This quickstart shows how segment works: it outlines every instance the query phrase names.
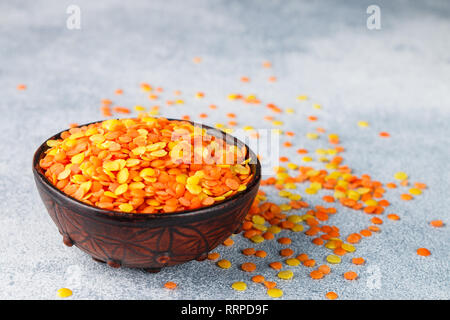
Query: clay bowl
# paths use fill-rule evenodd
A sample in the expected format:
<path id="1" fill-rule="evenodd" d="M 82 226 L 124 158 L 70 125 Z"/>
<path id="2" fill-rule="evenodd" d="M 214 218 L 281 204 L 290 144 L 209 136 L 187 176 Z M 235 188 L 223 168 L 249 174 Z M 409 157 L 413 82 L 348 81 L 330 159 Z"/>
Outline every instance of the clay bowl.
<path id="1" fill-rule="evenodd" d="M 241 232 L 242 223 L 257 193 L 261 177 L 261 167 L 259 162 L 250 165 L 254 176 L 247 186 L 247 189 L 211 206 L 198 209 L 165 214 L 136 214 L 104 210 L 81 202 L 67 195 L 51 184 L 43 174 L 39 162 L 48 148 L 45 142 L 36 151 L 33 160 L 33 172 L 37 188 L 50 216 L 56 225 L 63 238 L 64 245 L 75 246 L 92 256 L 95 261 L 106 263 L 110 266 L 116 268 L 120 267 L 143 268 L 150 272 L 157 272 L 163 267 L 184 263 L 195 259 L 200 261 L 205 259 L 208 253 L 220 244 L 233 233 Z M 207 129 L 208 134 L 224 139 L 228 143 L 236 143 L 240 148 L 244 145 L 241 141 L 217 129 L 202 125 Z M 255 154 L 246 146 L 252 159 L 257 159 Z M 55 139 L 60 137 L 60 132 L 49 139 Z"/>

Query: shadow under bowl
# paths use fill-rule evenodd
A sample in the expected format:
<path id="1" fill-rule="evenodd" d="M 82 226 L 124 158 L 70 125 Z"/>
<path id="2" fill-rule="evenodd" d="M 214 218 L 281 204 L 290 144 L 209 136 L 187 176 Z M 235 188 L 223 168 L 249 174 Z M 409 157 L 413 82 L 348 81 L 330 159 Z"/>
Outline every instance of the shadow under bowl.
<path id="1" fill-rule="evenodd" d="M 257 193 L 261 177 L 261 167 L 259 161 L 249 165 L 253 174 L 253 179 L 247 184 L 247 189 L 211 206 L 196 209 L 164 214 L 137 214 L 105 210 L 84 203 L 64 193 L 48 181 L 39 165 L 40 161 L 48 148 L 45 141 L 35 152 L 33 160 L 33 173 L 37 188 L 49 214 L 63 237 L 64 244 L 68 246 L 74 245 L 91 256 L 95 260 L 116 268 L 121 266 L 135 268 L 143 268 L 150 272 L 157 272 L 163 267 L 179 264 L 193 260 L 205 260 L 208 253 L 220 244 L 233 233 L 237 233 L 241 231 L 243 221 L 249 210 Z M 217 129 L 208 126 L 202 125 L 210 135 L 223 139 L 228 143 L 235 144 L 239 147 L 245 146 L 248 150 L 247 154 L 253 159 L 257 159 L 256 155 L 241 141 Z M 46 140 L 60 138 L 61 132 Z"/>

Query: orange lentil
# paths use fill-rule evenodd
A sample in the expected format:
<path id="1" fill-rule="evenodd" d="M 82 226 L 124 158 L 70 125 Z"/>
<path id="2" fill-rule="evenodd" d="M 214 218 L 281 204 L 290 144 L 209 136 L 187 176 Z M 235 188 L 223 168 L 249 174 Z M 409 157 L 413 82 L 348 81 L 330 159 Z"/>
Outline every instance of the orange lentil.
<path id="1" fill-rule="evenodd" d="M 314 267 L 316 263 L 314 259 L 308 259 L 304 261 L 303 264 L 304 266 L 309 267 Z"/>
<path id="2" fill-rule="evenodd" d="M 247 248 L 242 250 L 242 254 L 246 255 L 247 256 L 254 255 L 256 251 L 254 248 Z"/>
<path id="3" fill-rule="evenodd" d="M 387 217 L 388 219 L 393 220 L 398 220 L 401 218 L 396 214 L 388 214 Z"/>
<path id="4" fill-rule="evenodd" d="M 254 263 L 248 262 L 247 263 L 243 263 L 241 266 L 241 269 L 244 271 L 248 272 L 252 272 L 256 270 L 256 265 Z"/>
<path id="5" fill-rule="evenodd" d="M 344 249 L 339 247 L 339 248 L 334 249 L 333 252 L 335 254 L 341 256 L 345 255 L 348 252 Z"/>
<path id="6" fill-rule="evenodd" d="M 418 249 L 417 250 L 417 254 L 421 256 L 427 256 L 431 255 L 431 253 L 428 249 L 424 248 L 420 248 Z"/>
<path id="7" fill-rule="evenodd" d="M 263 282 L 266 288 L 269 289 L 274 288 L 276 286 L 276 282 L 270 281 L 265 281 Z"/>
<path id="8" fill-rule="evenodd" d="M 438 227 L 438 228 L 443 226 L 444 224 L 442 220 L 434 220 L 430 222 L 430 225 L 434 227 Z"/>
<path id="9" fill-rule="evenodd" d="M 368 227 L 368 231 L 369 230 L 373 232 L 380 232 L 380 228 L 378 226 L 374 226 L 372 225 Z"/>
<path id="10" fill-rule="evenodd" d="M 383 223 L 382 219 L 381 219 L 377 217 L 373 217 L 371 220 L 372 223 L 377 224 L 381 224 Z"/>
<path id="11" fill-rule="evenodd" d="M 261 231 L 260 230 L 252 229 L 250 230 L 249 230 L 245 232 L 244 233 L 244 237 L 247 238 L 252 238 L 253 236 L 261 234 Z"/>
<path id="12" fill-rule="evenodd" d="M 285 220 L 280 223 L 280 227 L 284 229 L 290 229 L 294 227 L 295 225 L 294 223 L 288 220 Z"/>
<path id="13" fill-rule="evenodd" d="M 265 280 L 264 276 L 260 275 L 256 275 L 252 277 L 251 280 L 256 283 L 263 283 Z"/>
<path id="14" fill-rule="evenodd" d="M 393 189 L 397 188 L 397 185 L 394 183 L 388 183 L 387 182 L 386 187 Z"/>
<path id="15" fill-rule="evenodd" d="M 141 82 L 140 87 L 143 91 L 151 91 L 152 89 L 152 87 L 147 83 L 142 83 Z"/>
<path id="16" fill-rule="evenodd" d="M 370 214 L 374 213 L 376 209 L 376 206 L 368 206 L 364 208 L 364 212 Z"/>
<path id="17" fill-rule="evenodd" d="M 401 199 L 406 201 L 414 199 L 413 198 L 413 196 L 409 194 L 401 194 Z"/>
<path id="18" fill-rule="evenodd" d="M 337 152 L 341 152 L 345 151 L 344 147 L 340 146 L 335 146 L 335 148 L 334 148 Z"/>
<path id="19" fill-rule="evenodd" d="M 288 245 L 292 243 L 292 240 L 290 238 L 284 237 L 282 237 L 278 239 L 277 242 L 284 245 Z"/>
<path id="20" fill-rule="evenodd" d="M 308 255 L 305 253 L 303 253 L 299 255 L 295 258 L 298 259 L 300 262 L 304 262 L 309 259 Z"/>
<path id="21" fill-rule="evenodd" d="M 298 148 L 297 153 L 302 154 L 306 154 L 309 152 L 305 149 L 299 149 Z"/>
<path id="22" fill-rule="evenodd" d="M 356 258 L 352 258 L 352 263 L 356 265 L 361 265 L 365 263 L 365 262 L 364 258 L 360 257 L 354 257 Z"/>
<path id="23" fill-rule="evenodd" d="M 289 248 L 285 248 L 285 249 L 280 250 L 280 255 L 286 257 L 290 256 L 294 254 L 294 251 L 293 250 Z"/>
<path id="24" fill-rule="evenodd" d="M 279 270 L 282 268 L 282 263 L 277 261 L 278 262 L 271 262 L 269 265 L 272 269 Z"/>
<path id="25" fill-rule="evenodd" d="M 360 234 L 365 237 L 369 237 L 373 234 L 372 233 L 370 230 L 364 229 L 360 231 Z"/>
<path id="26" fill-rule="evenodd" d="M 338 298 L 338 295 L 334 292 L 327 292 L 326 295 L 325 295 L 327 299 L 334 300 Z"/>
<path id="27" fill-rule="evenodd" d="M 215 260 L 219 258 L 220 256 L 220 254 L 216 252 L 212 252 L 208 254 L 207 258 L 210 260 Z"/>
<path id="28" fill-rule="evenodd" d="M 234 240 L 230 238 L 227 238 L 223 243 L 224 246 L 232 246 L 234 244 Z"/>
<path id="29" fill-rule="evenodd" d="M 117 107 L 113 107 L 113 111 L 119 113 L 127 114 L 131 113 L 130 109 L 129 109 L 125 107 L 115 106 Z"/>
<path id="30" fill-rule="evenodd" d="M 322 271 L 318 270 L 314 270 L 310 272 L 310 276 L 311 278 L 316 280 L 321 279 L 322 279 L 324 275 Z"/>
<path id="31" fill-rule="evenodd" d="M 177 288 L 177 284 L 173 282 L 166 282 L 164 285 L 165 288 L 170 289 L 172 290 Z"/>
<path id="32" fill-rule="evenodd" d="M 381 132 L 379 133 L 380 137 L 384 137 L 385 138 L 390 137 L 390 134 L 387 132 Z"/>
<path id="33" fill-rule="evenodd" d="M 112 116 L 111 109 L 109 106 L 106 105 L 101 107 L 101 111 L 103 115 L 103 116 L 108 117 Z"/>
<path id="34" fill-rule="evenodd" d="M 402 186 L 408 186 L 409 184 L 409 183 L 408 179 L 406 179 L 400 182 L 401 187 Z"/>
<path id="35" fill-rule="evenodd" d="M 265 258 L 267 256 L 267 252 L 266 252 L 262 250 L 258 250 L 255 252 L 255 256 L 259 257 L 260 258 Z"/>
<path id="36" fill-rule="evenodd" d="M 121 89 L 116 89 L 115 92 L 116 95 L 120 95 L 123 94 L 123 90 Z"/>
<path id="37" fill-rule="evenodd" d="M 274 76 L 270 76 L 268 79 L 269 82 L 274 82 L 278 79 Z"/>
<path id="38" fill-rule="evenodd" d="M 268 105 L 267 103 L 267 108 L 276 113 L 281 113 L 282 111 L 281 109 L 274 104 L 273 103 L 269 103 Z"/>
<path id="39" fill-rule="evenodd" d="M 242 229 L 245 230 L 249 230 L 253 227 L 253 223 L 250 221 L 245 221 L 243 224 Z"/>
<path id="40" fill-rule="evenodd" d="M 427 187 L 427 185 L 423 183 L 417 182 L 415 182 L 414 185 L 415 188 L 422 189 L 426 189 Z"/>
<path id="41" fill-rule="evenodd" d="M 316 238 L 311 241 L 316 245 L 321 246 L 319 245 L 323 245 L 324 242 L 322 238 Z"/>
<path id="42" fill-rule="evenodd" d="M 315 129 L 317 130 L 316 131 L 320 133 L 324 133 L 327 131 L 323 128 L 319 127 Z"/>
<path id="43" fill-rule="evenodd" d="M 274 239 L 274 234 L 270 232 L 265 232 L 263 235 L 264 239 L 266 240 L 270 240 Z"/>
<path id="44" fill-rule="evenodd" d="M 322 272 L 325 275 L 330 273 L 331 272 L 331 268 L 327 265 L 322 265 L 318 267 L 318 270 Z"/>
<path id="45" fill-rule="evenodd" d="M 26 90 L 27 86 L 24 84 L 20 84 L 16 86 L 17 90 Z"/>
<path id="46" fill-rule="evenodd" d="M 242 81 L 240 82 L 248 82 L 251 80 L 247 77 L 243 76 L 243 78 L 242 76 L 240 80 Z"/>
<path id="47" fill-rule="evenodd" d="M 344 278 L 348 280 L 355 280 L 358 276 L 356 272 L 352 271 L 349 271 L 344 273 Z"/>
<path id="48" fill-rule="evenodd" d="M 350 234 L 347 238 L 347 242 L 352 243 L 358 243 L 362 237 L 358 234 L 352 233 L 354 234 Z"/>

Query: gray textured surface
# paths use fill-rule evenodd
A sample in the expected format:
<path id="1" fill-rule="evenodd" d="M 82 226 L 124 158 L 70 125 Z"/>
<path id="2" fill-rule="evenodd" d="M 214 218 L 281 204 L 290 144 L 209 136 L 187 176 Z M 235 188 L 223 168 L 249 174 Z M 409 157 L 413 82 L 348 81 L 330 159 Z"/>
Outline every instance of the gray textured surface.
<path id="1" fill-rule="evenodd" d="M 72 122 L 83 123 L 100 119 L 99 102 L 101 98 L 113 98 L 118 105 L 150 104 L 137 86 L 142 80 L 165 88 L 166 99 L 176 89 L 182 90 L 186 105 L 174 108 L 163 108 L 163 116 L 186 114 L 210 113 L 207 123 L 224 122 L 225 112 L 240 112 L 238 122 L 258 127 L 266 126 L 250 107 L 230 102 L 225 98 L 230 92 L 256 93 L 263 101 L 297 109 L 295 116 L 281 116 L 287 130 L 296 130 L 295 146 L 315 150 L 322 142 L 305 141 L 304 134 L 317 126 L 306 121 L 306 115 L 314 114 L 320 117 L 317 125 L 339 134 L 345 149 L 345 160 L 358 174 L 367 173 L 383 182 L 392 181 L 394 172 L 406 171 L 413 181 L 424 181 L 430 188 L 412 202 L 399 201 L 400 190 L 389 192 L 390 211 L 401 215 L 401 221 L 385 221 L 382 233 L 360 243 L 356 255 L 367 258 L 367 267 L 351 267 L 348 256 L 323 281 L 309 279 L 309 268 L 295 266 L 295 278 L 288 282 L 278 281 L 286 299 L 322 299 L 327 291 L 336 291 L 342 299 L 434 299 L 450 299 L 449 201 L 450 71 L 450 5 L 444 1 L 377 1 L 382 11 L 382 30 L 366 30 L 366 8 L 372 1 L 245 1 L 160 1 L 55 1 L 0 1 L 0 107 L 1 115 L 0 192 L 2 203 L 0 219 L 0 298 L 13 299 L 34 298 L 53 299 L 59 287 L 68 286 L 74 289 L 74 299 L 209 299 L 266 298 L 265 289 L 249 281 L 249 276 L 238 270 L 238 265 L 245 260 L 238 250 L 250 245 L 238 235 L 234 247 L 219 247 L 218 251 L 234 263 L 230 270 L 219 269 L 211 262 L 193 262 L 151 275 L 138 270 L 113 270 L 93 261 L 77 249 L 64 246 L 35 189 L 30 168 L 33 151 L 43 140 Z M 331 222 L 341 228 L 343 234 L 360 230 L 368 224 L 367 216 L 340 209 Z M 298 252 L 307 252 L 321 264 L 327 249 L 315 247 L 304 234 L 295 234 L 293 248 Z M 74 2 L 81 7 L 81 30 L 66 30 L 66 7 Z M 381 271 L 381 288 L 370 290 L 366 284 L 370 268 Z M 276 279 L 276 274 L 267 267 L 268 259 L 256 259 L 259 271 L 269 279 Z M 229 287 L 237 279 L 249 282 L 249 290 L 240 294 Z M 341 274 L 350 269 L 358 271 L 360 280 L 348 283 Z M 280 247 L 275 241 L 262 245 L 274 260 Z M 175 292 L 161 289 L 166 280 L 176 281 L 180 287 Z M 414 253 L 418 247 L 428 247 L 433 254 L 425 259 Z M 429 220 L 443 219 L 447 225 L 439 230 L 429 227 Z M 312 100 L 298 105 L 295 96 L 308 93 Z M 357 127 L 357 120 L 368 120 L 372 126 L 364 130 Z M 304 197 L 313 205 L 321 203 L 321 195 Z M 274 67 L 270 70 L 261 68 L 261 61 L 271 60 Z M 196 91 L 204 91 L 207 97 L 200 101 L 193 98 Z M 220 112 L 213 113 L 206 107 L 211 103 L 218 104 Z M 116 88 L 124 89 L 125 95 L 117 99 L 113 93 Z M 251 77 L 251 83 L 243 85 L 238 79 L 244 75 Z M 391 132 L 391 139 L 378 138 L 379 131 Z M 323 110 L 312 110 L 311 101 L 323 104 Z M 27 83 L 27 91 L 16 91 L 18 83 Z M 285 153 L 298 163 L 294 148 Z M 266 79 L 273 74 L 279 81 L 270 85 Z M 202 64 L 191 63 L 195 55 L 203 58 Z"/>

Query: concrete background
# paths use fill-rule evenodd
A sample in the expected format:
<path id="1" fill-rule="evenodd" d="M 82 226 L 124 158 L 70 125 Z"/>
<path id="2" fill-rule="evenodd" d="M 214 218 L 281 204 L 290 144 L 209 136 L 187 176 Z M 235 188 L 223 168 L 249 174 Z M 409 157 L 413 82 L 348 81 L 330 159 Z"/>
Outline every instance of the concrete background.
<path id="1" fill-rule="evenodd" d="M 279 116 L 285 123 L 283 129 L 296 131 L 295 146 L 311 150 L 327 144 L 323 141 L 313 142 L 303 136 L 319 125 L 340 135 L 346 163 L 358 174 L 366 173 L 383 182 L 392 181 L 394 172 L 406 171 L 412 180 L 426 182 L 430 188 L 411 202 L 399 201 L 400 189 L 389 193 L 390 211 L 401 215 L 401 221 L 385 220 L 382 233 L 360 243 L 354 256 L 366 257 L 367 265 L 359 269 L 350 264 L 350 255 L 325 278 L 319 281 L 309 279 L 309 268 L 294 267 L 295 278 L 288 282 L 278 281 L 286 299 L 323 299 L 327 291 L 336 291 L 342 299 L 450 299 L 449 201 L 450 41 L 450 4 L 445 1 L 246 1 L 221 0 L 168 1 L 0 1 L 0 121 L 2 130 L 0 160 L 0 297 L 4 299 L 54 299 L 58 288 L 72 287 L 76 299 L 264 299 L 268 297 L 261 286 L 250 282 L 249 276 L 237 268 L 242 261 L 255 260 L 260 273 L 275 281 L 277 276 L 266 264 L 278 258 L 279 244 L 274 241 L 260 245 L 271 256 L 263 260 L 246 259 L 238 252 L 251 244 L 238 235 L 234 246 L 216 249 L 234 264 L 230 270 L 221 270 L 211 262 L 193 262 L 167 269 L 153 275 L 130 269 L 113 270 L 92 260 L 77 249 L 64 246 L 37 193 L 31 173 L 32 154 L 40 143 L 72 122 L 85 123 L 100 119 L 100 98 L 112 98 L 116 104 L 131 107 L 137 104 L 153 105 L 139 89 L 139 83 L 145 81 L 165 88 L 164 99 L 169 99 L 173 90 L 181 90 L 186 104 L 175 108 L 161 108 L 164 116 L 190 114 L 196 121 L 200 112 L 208 112 L 207 123 L 225 122 L 225 112 L 239 112 L 237 122 L 261 128 L 271 126 L 261 120 L 268 111 L 227 101 L 228 93 L 256 94 L 266 103 L 271 101 L 284 108 L 296 108 L 296 114 Z M 331 222 L 341 228 L 343 235 L 367 227 L 368 217 L 339 208 Z M 313 245 L 307 236 L 295 233 L 293 247 L 298 253 L 305 252 L 322 264 L 327 250 Z M 366 7 L 375 3 L 381 7 L 381 30 L 371 31 L 366 28 Z M 71 3 L 81 7 L 81 30 L 68 30 L 66 9 Z M 240 279 L 250 284 L 247 292 L 235 292 L 229 285 Z M 370 289 L 366 283 L 374 272 L 380 274 L 381 288 Z M 343 280 L 342 273 L 351 269 L 357 271 L 361 278 L 354 282 Z M 322 204 L 321 195 L 306 196 L 300 184 L 300 192 L 311 205 Z M 443 219 L 447 226 L 436 230 L 428 225 L 432 219 Z M 417 247 L 427 247 L 433 254 L 426 258 L 415 255 Z M 180 285 L 176 291 L 163 290 L 162 286 L 168 279 Z M 312 99 L 300 105 L 294 100 L 298 94 L 307 94 Z M 296 162 L 300 162 L 293 148 L 282 152 Z M 319 117 L 317 124 L 308 123 L 305 117 L 313 113 Z M 356 125 L 358 120 L 368 120 L 371 126 L 363 130 Z M 273 63 L 273 69 L 263 69 L 260 64 L 267 59 Z M 389 131 L 391 139 L 378 138 L 379 131 Z M 205 100 L 195 100 L 194 93 L 205 91 Z M 219 105 L 218 112 L 211 112 L 207 107 L 211 102 Z M 249 76 L 252 82 L 243 85 L 239 80 L 240 76 Z M 321 103 L 323 110 L 313 110 L 310 103 Z M 116 88 L 124 89 L 124 96 L 113 96 Z M 20 82 L 28 86 L 26 91 L 15 90 Z M 202 63 L 194 64 L 191 59 L 202 56 Z M 279 80 L 269 84 L 267 78 L 273 75 Z M 281 202 L 274 194 L 269 194 L 271 201 Z"/>

